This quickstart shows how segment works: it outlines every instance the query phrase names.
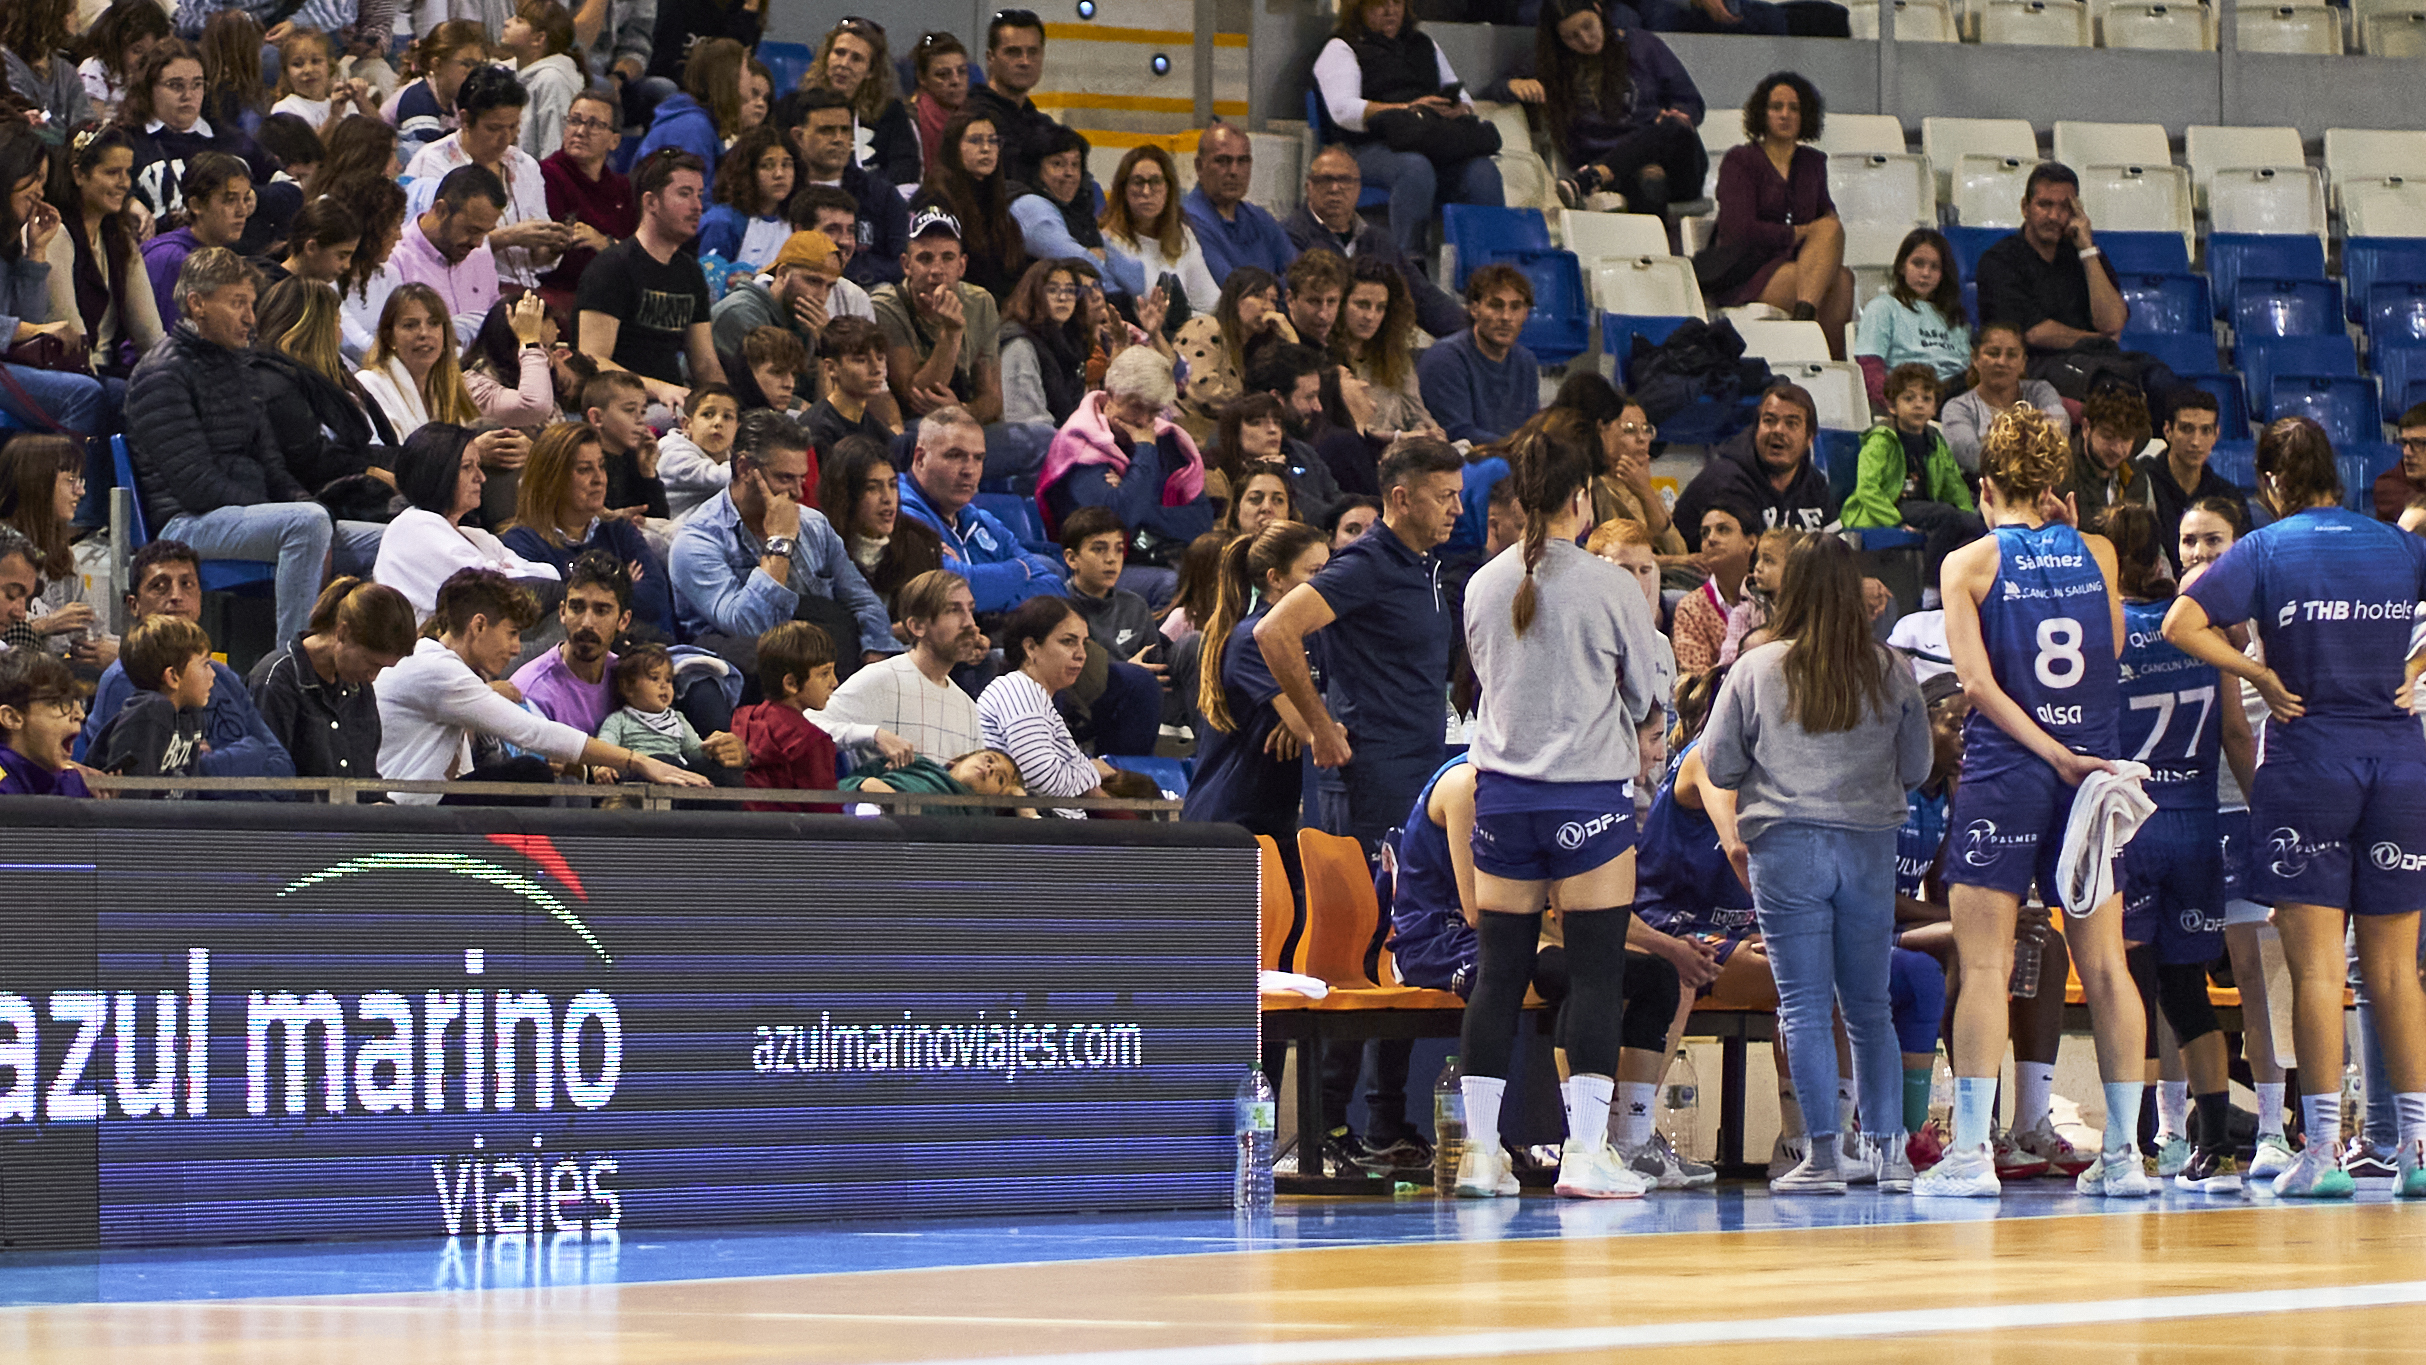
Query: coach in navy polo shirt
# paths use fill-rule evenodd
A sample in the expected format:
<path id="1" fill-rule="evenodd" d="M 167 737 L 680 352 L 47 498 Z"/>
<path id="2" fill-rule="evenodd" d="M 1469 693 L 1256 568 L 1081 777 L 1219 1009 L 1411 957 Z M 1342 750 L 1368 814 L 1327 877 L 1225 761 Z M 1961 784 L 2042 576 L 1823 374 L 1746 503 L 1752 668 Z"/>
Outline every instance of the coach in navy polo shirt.
<path id="1" fill-rule="evenodd" d="M 1459 512 L 1464 459 L 1446 442 L 1410 436 L 1394 444 L 1379 465 L 1385 503 L 1382 523 L 1338 553 L 1313 580 L 1291 591 L 1255 631 L 1258 644 L 1279 686 L 1313 730 L 1312 758 L 1317 767 L 1340 767 L 1347 796 L 1347 826 L 1330 832 L 1351 835 L 1370 848 L 1401 819 L 1444 756 L 1445 696 L 1454 620 L 1431 551 L 1445 539 Z M 1305 654 L 1305 636 L 1322 630 L 1328 687 L 1337 715 L 1317 692 Z"/>

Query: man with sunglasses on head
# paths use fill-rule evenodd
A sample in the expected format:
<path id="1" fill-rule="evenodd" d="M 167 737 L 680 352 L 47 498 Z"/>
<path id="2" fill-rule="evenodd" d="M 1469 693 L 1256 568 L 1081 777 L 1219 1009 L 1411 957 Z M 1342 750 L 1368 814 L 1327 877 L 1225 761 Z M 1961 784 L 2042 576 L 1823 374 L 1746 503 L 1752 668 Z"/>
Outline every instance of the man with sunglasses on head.
<path id="1" fill-rule="evenodd" d="M 1058 124 L 1028 97 L 1040 80 L 1045 40 L 1043 21 L 1030 9 L 996 10 L 987 26 L 986 87 L 971 90 L 963 111 L 991 117 L 1003 142 L 1001 164 L 1006 181 L 1015 186 L 1035 187 L 1041 159 L 1046 155 Z"/>

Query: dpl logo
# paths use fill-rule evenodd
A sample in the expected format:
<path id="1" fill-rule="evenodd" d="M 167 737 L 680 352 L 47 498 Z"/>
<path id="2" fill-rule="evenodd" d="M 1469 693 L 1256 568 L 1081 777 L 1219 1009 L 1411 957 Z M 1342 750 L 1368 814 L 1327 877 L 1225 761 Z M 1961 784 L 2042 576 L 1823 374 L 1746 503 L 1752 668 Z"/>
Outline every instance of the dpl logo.
<path id="1" fill-rule="evenodd" d="M 1614 813 L 1598 816 L 1588 821 L 1570 821 L 1561 825 L 1555 836 L 1560 848 L 1569 851 L 1580 849 L 1585 843 L 1612 827 L 1619 818 Z"/>
<path id="2" fill-rule="evenodd" d="M 2384 841 L 2371 846 L 2370 853 L 2371 862 L 2377 869 L 2385 871 L 2413 871 L 2426 870 L 2426 854 L 2410 853 L 2394 842 Z"/>

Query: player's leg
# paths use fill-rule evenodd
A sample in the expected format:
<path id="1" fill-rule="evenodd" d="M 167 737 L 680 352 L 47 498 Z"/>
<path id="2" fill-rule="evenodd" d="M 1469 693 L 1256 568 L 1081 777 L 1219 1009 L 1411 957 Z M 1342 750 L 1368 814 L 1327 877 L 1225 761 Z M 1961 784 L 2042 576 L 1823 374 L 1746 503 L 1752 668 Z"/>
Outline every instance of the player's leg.
<path id="1" fill-rule="evenodd" d="M 2144 1196 L 2151 1191 L 2136 1143 L 2137 1120 L 2145 1089 L 2146 1014 L 2126 963 L 2122 926 L 2122 896 L 2117 892 L 2087 916 L 2071 918 L 2066 932 L 2091 1013 L 2107 1110 L 2104 1144 L 2098 1164 L 2084 1170 L 2077 1183 L 2083 1192 L 2119 1196 Z"/>
<path id="2" fill-rule="evenodd" d="M 2294 1165 L 2276 1180 L 2275 1193 L 2295 1197 L 2347 1197 L 2353 1189 L 2349 1176 L 2341 1169 L 2338 1148 L 2342 1120 L 2340 1082 L 2344 1064 L 2343 992 L 2348 971 L 2344 945 L 2348 917 L 2341 907 L 2282 902 L 2274 910 L 2294 988 L 2292 1006 L 2295 1061 L 2306 1092 L 2300 1098 L 2307 1140 Z"/>
<path id="3" fill-rule="evenodd" d="M 1650 1183 L 1620 1162 L 1608 1144 L 1608 1117 L 1622 1054 L 1627 966 L 1624 947 L 1634 898 L 1636 859 L 1628 826 L 1622 851 L 1593 867 L 1555 881 L 1570 976 L 1568 1051 L 1571 1074 L 1565 1083 L 1569 1129 L 1561 1157 L 1558 1192 L 1570 1196 L 1600 1198 L 1640 1197 Z"/>

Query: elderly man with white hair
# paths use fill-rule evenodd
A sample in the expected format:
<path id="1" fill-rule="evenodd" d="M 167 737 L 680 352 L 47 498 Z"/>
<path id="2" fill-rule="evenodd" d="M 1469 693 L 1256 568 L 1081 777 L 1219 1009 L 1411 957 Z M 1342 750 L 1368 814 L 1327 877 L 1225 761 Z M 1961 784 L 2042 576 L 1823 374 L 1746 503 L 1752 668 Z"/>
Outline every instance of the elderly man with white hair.
<path id="1" fill-rule="evenodd" d="M 1189 542 L 1214 527 L 1214 509 L 1205 491 L 1205 464 L 1192 439 L 1166 415 L 1177 394 L 1170 359 L 1146 346 L 1131 346 L 1112 358 L 1101 391 L 1088 394 L 1056 433 L 1047 452 L 1037 494 L 1050 534 L 1058 535 L 1061 521 L 1082 506 L 1102 506 L 1113 512 L 1130 535 L 1131 548 L 1146 562 L 1175 564 Z"/>

